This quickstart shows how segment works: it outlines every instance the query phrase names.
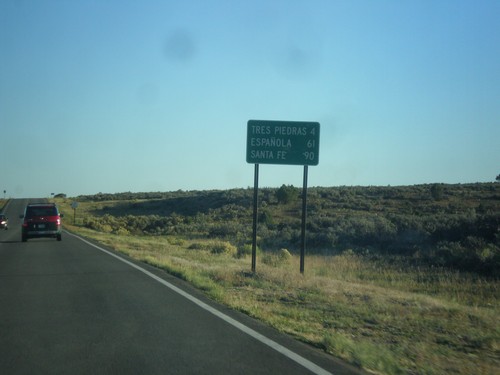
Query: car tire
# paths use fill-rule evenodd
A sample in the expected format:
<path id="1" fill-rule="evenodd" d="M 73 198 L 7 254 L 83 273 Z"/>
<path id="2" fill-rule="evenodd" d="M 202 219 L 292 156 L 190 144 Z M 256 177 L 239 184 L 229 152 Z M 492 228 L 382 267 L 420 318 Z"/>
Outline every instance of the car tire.
<path id="1" fill-rule="evenodd" d="M 22 242 L 27 242 L 27 237 L 26 236 L 22 236 Z"/>
<path id="2" fill-rule="evenodd" d="M 57 241 L 61 241 L 62 240 L 62 236 L 63 235 L 59 234 L 57 236 Z"/>

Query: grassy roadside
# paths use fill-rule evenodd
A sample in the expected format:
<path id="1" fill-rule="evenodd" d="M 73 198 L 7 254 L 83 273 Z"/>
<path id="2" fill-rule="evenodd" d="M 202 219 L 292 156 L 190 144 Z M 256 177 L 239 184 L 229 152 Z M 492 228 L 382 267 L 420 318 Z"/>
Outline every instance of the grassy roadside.
<path id="1" fill-rule="evenodd" d="M 305 276 L 298 273 L 300 259 L 286 252 L 266 253 L 260 254 L 255 275 L 250 273 L 250 258 L 238 257 L 236 248 L 227 242 L 203 239 L 192 239 L 176 236 L 138 236 L 104 233 L 70 225 L 74 214 L 68 203 L 62 200 L 59 204 L 66 216 L 66 228 L 87 237 L 95 239 L 138 260 L 157 266 L 190 282 L 216 300 L 268 323 L 278 329 L 371 371 L 384 374 L 415 373 L 441 374 L 446 373 L 468 374 L 472 373 L 493 374 L 500 368 L 500 329 L 498 323 L 500 282 L 438 268 L 414 268 L 402 258 L 385 258 L 348 252 L 335 256 L 307 256 Z M 78 211 L 85 212 L 86 206 L 81 204 Z"/>

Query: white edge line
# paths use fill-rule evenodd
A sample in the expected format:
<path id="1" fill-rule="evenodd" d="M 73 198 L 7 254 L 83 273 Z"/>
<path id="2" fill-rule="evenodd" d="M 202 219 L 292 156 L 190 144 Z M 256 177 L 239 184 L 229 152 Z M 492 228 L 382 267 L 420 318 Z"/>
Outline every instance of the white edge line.
<path id="1" fill-rule="evenodd" d="M 186 292 L 152 273 L 133 263 L 78 236 L 72 233 L 66 232 L 68 234 L 101 251 L 111 256 L 136 269 L 194 303 L 203 309 L 209 312 L 243 332 L 287 357 L 317 375 L 333 375 L 332 373 L 320 367 L 312 362 L 250 328 L 212 307 Z"/>

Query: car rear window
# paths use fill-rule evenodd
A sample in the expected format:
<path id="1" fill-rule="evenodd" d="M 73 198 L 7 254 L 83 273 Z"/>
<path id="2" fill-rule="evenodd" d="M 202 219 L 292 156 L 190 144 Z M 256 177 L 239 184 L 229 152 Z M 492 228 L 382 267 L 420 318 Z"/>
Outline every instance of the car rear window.
<path id="1" fill-rule="evenodd" d="M 50 207 L 28 207 L 27 211 L 27 215 L 28 217 L 37 216 L 53 216 L 58 215 L 58 213 L 56 207 L 52 207 L 48 206 Z"/>

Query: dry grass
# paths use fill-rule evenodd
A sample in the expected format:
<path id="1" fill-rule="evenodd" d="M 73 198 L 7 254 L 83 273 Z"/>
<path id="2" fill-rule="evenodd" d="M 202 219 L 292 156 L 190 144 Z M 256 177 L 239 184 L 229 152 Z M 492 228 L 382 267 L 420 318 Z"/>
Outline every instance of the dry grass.
<path id="1" fill-rule="evenodd" d="M 204 290 L 211 298 L 266 322 L 279 330 L 371 371 L 388 374 L 409 373 L 494 374 L 500 369 L 499 282 L 437 268 L 413 268 L 402 260 L 393 259 L 390 263 L 381 258 L 374 258 L 347 253 L 339 256 L 307 256 L 305 276 L 299 273 L 299 259 L 295 256 L 265 260 L 265 253 L 258 259 L 256 275 L 250 272 L 250 258 L 237 258 L 233 253 L 210 251 L 216 246 L 221 246 L 220 241 L 192 240 L 173 237 L 148 237 L 120 236 L 95 232 L 82 228 L 70 227 L 70 229 L 97 240 L 134 258 L 162 268 Z"/>

